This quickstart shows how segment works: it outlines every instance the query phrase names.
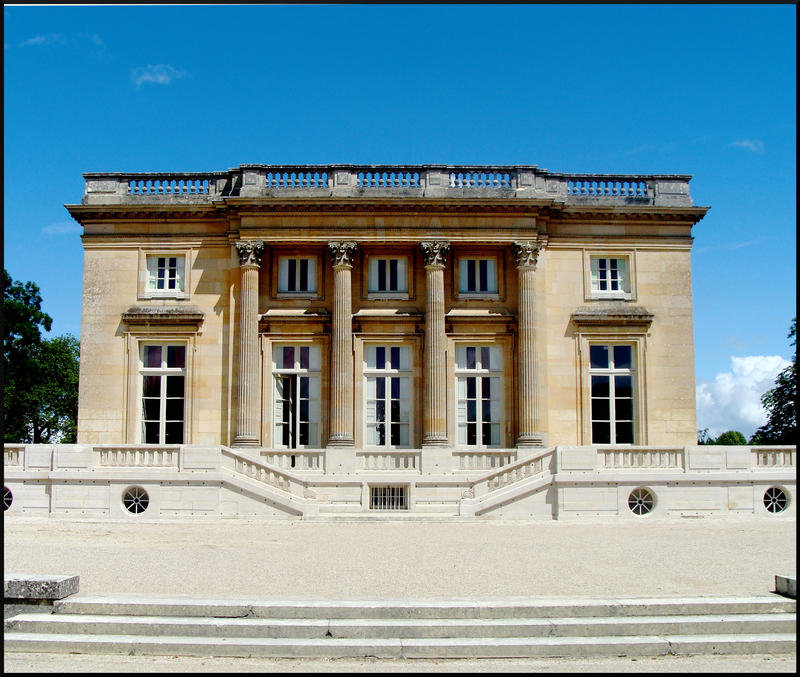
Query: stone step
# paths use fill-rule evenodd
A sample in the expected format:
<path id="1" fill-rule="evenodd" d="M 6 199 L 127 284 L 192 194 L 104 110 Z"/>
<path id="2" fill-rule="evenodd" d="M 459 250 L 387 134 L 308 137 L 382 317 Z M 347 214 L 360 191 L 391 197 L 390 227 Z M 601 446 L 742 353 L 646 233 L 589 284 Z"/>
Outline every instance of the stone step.
<path id="1" fill-rule="evenodd" d="M 483 600 L 452 599 L 448 600 L 382 601 L 355 600 L 337 601 L 296 600 L 284 601 L 267 601 L 249 598 L 217 598 L 199 599 L 189 595 L 162 596 L 125 594 L 94 595 L 80 594 L 54 602 L 54 613 L 74 614 L 229 618 L 328 619 L 491 618 L 564 618 L 654 616 L 715 614 L 796 613 L 796 601 L 782 596 L 663 598 L 599 599 L 595 598 L 554 598 Z"/>
<path id="2" fill-rule="evenodd" d="M 202 656 L 341 657 L 418 658 L 456 658 L 592 656 L 616 655 L 639 656 L 690 654 L 718 654 L 789 653 L 796 650 L 796 635 L 792 634 L 623 636 L 614 637 L 472 638 L 363 639 L 298 639 L 205 637 L 86 635 L 32 633 L 10 633 L 5 636 L 4 651 Z"/>
<path id="3" fill-rule="evenodd" d="M 429 638 L 578 637 L 659 635 L 756 634 L 782 634 L 795 632 L 796 615 L 789 613 L 636 617 L 466 619 L 294 619 L 126 616 L 71 614 L 42 615 L 31 613 L 18 615 L 5 621 L 6 638 L 12 637 L 11 633 L 35 634 L 170 636 L 218 638 L 290 638 L 294 639 L 357 638 L 361 639 L 378 638 L 390 639 Z"/>

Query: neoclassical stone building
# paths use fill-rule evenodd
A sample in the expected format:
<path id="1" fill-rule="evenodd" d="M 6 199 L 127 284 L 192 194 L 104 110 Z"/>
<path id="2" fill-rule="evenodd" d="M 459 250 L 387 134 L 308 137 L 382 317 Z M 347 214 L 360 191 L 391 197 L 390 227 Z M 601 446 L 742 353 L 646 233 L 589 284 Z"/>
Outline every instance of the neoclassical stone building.
<path id="1" fill-rule="evenodd" d="M 6 445 L 6 503 L 21 511 L 80 514 L 218 515 L 321 516 L 385 510 L 464 516 L 567 518 L 571 516 L 793 512 L 794 448 L 697 448 L 690 255 L 693 229 L 709 208 L 693 206 L 687 175 L 622 176 L 553 173 L 530 166 L 243 166 L 223 172 L 167 174 L 87 174 L 83 201 L 66 207 L 83 228 L 84 266 L 78 444 L 68 448 Z"/>
<path id="2" fill-rule="evenodd" d="M 220 444 L 272 448 L 417 448 L 433 446 L 499 449 L 532 445 L 609 443 L 672 445 L 696 442 L 690 253 L 693 227 L 708 209 L 692 205 L 688 176 L 609 176 L 556 174 L 531 167 L 377 167 L 341 166 L 283 167 L 248 165 L 227 172 L 199 175 L 87 174 L 84 201 L 67 209 L 82 226 L 85 255 L 79 442 Z"/>

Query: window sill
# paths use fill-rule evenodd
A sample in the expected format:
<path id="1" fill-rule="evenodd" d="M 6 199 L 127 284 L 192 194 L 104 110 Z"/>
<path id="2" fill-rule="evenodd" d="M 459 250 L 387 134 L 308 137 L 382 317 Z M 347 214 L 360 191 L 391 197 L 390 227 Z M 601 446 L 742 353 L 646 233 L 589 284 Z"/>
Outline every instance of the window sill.
<path id="1" fill-rule="evenodd" d="M 384 292 L 379 291 L 375 292 L 368 292 L 367 299 L 372 300 L 408 300 L 409 296 L 408 292 Z"/>
<path id="2" fill-rule="evenodd" d="M 313 291 L 291 292 L 287 291 L 283 292 L 279 291 L 276 296 L 276 298 L 293 299 L 320 299 L 321 297 L 318 292 Z"/>
<path id="3" fill-rule="evenodd" d="M 465 292 L 459 291 L 457 294 L 457 299 L 466 301 L 477 300 L 475 301 L 484 300 L 500 301 L 501 297 L 498 292 Z"/>

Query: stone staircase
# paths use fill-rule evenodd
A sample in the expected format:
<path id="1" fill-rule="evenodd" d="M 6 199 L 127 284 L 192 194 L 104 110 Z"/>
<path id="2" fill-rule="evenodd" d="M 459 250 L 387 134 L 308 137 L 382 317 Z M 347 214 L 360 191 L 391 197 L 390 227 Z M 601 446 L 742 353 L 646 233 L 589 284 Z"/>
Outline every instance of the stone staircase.
<path id="1" fill-rule="evenodd" d="M 202 656 L 440 658 L 599 656 L 653 656 L 658 655 L 790 653 L 796 651 L 796 601 L 775 596 L 629 599 L 510 599 L 494 601 L 454 600 L 402 601 L 265 601 L 193 598 L 189 596 L 103 595 L 80 594 L 55 602 L 52 613 L 23 613 L 5 620 L 4 651 Z"/>

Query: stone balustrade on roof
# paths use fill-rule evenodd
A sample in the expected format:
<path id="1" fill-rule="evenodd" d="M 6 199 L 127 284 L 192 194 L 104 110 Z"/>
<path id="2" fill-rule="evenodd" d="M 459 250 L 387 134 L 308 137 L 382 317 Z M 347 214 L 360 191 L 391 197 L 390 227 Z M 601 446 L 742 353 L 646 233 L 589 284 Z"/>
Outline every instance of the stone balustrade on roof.
<path id="1" fill-rule="evenodd" d="M 245 164 L 227 171 L 209 172 L 85 173 L 84 205 L 206 203 L 228 198 L 314 199 L 335 198 L 399 198 L 548 200 L 568 205 L 596 205 L 693 207 L 689 187 L 690 175 L 569 174 L 552 172 L 526 165 L 277 165 Z"/>

